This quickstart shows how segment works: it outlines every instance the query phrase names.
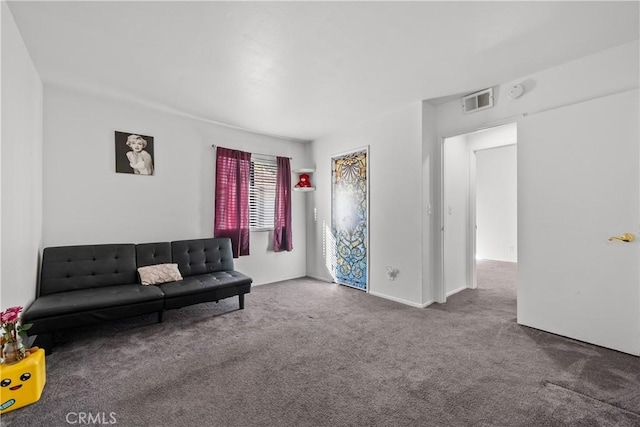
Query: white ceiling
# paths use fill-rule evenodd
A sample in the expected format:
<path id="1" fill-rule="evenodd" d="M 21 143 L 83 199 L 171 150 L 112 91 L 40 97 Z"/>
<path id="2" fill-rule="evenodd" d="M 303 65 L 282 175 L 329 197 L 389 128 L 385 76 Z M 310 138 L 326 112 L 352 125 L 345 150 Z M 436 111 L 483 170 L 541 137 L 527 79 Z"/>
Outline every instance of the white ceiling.
<path id="1" fill-rule="evenodd" d="M 589 54 L 639 38 L 639 2 L 197 2 L 8 2 L 11 10 L 44 83 L 64 86 L 176 110 L 190 115 L 259 132 L 309 141 L 402 105 L 496 85 Z"/>

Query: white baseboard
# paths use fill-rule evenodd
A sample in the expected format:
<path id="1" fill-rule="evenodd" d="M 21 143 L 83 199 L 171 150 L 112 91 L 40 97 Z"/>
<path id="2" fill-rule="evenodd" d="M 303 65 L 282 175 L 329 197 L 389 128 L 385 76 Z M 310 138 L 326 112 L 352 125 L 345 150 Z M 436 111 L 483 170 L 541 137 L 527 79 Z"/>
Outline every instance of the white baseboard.
<path id="1" fill-rule="evenodd" d="M 257 283 L 252 283 L 252 286 L 260 286 L 277 283 L 285 281 L 290 280 L 298 279 L 306 277 L 306 275 L 301 275 L 303 276 L 296 276 L 279 279 L 275 281 L 271 282 Z"/>
<path id="2" fill-rule="evenodd" d="M 390 296 L 385 294 L 369 290 L 368 293 L 374 296 L 390 300 L 407 305 L 418 308 L 425 308 L 435 302 L 435 300 L 430 300 L 422 304 L 417 303 L 407 300 L 395 297 Z M 306 278 L 307 277 L 328 283 L 335 283 L 334 281 L 326 279 L 327 278 L 307 274 Z"/>
<path id="3" fill-rule="evenodd" d="M 432 301 L 432 300 L 422 304 L 407 300 L 391 296 L 377 292 L 373 291 L 369 291 L 370 294 L 379 297 L 390 300 L 407 305 L 418 308 L 424 308 L 430 305 L 435 301 Z"/>
<path id="4" fill-rule="evenodd" d="M 468 289 L 467 286 L 463 286 L 453 290 L 446 293 L 446 297 L 448 297 L 459 292 L 463 290 Z"/>
<path id="5" fill-rule="evenodd" d="M 329 283 L 335 283 L 333 281 L 323 277 L 312 275 L 307 274 L 306 277 L 308 277 L 321 281 Z"/>

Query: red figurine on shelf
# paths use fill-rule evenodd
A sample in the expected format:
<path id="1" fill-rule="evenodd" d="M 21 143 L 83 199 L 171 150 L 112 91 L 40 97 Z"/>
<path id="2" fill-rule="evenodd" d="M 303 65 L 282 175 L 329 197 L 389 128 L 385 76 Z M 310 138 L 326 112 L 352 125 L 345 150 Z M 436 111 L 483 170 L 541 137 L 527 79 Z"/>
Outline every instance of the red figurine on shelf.
<path id="1" fill-rule="evenodd" d="M 309 179 L 309 175 L 305 173 L 303 173 L 299 175 L 299 182 L 294 186 L 297 188 L 304 188 L 311 187 L 311 184 Z"/>

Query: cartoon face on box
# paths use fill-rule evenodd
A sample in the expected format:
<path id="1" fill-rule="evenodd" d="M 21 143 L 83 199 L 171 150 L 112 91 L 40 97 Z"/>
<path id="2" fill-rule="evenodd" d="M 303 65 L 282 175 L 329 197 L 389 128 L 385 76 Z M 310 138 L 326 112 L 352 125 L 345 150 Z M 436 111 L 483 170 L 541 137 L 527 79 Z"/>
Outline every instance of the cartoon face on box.
<path id="1" fill-rule="evenodd" d="M 44 350 L 41 349 L 19 362 L 11 365 L 0 365 L 0 414 L 17 409 L 35 402 L 39 400 L 46 380 L 44 354 Z"/>

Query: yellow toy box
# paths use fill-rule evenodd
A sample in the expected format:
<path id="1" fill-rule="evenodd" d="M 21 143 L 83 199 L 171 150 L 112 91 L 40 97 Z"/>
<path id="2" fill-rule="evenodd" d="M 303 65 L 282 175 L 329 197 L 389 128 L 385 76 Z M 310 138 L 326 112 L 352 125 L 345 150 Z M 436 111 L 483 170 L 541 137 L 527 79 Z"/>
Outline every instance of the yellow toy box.
<path id="1" fill-rule="evenodd" d="M 0 364 L 0 414 L 14 410 L 36 402 L 40 399 L 46 380 L 45 362 L 44 349 L 39 349 L 21 361 L 10 365 Z"/>

